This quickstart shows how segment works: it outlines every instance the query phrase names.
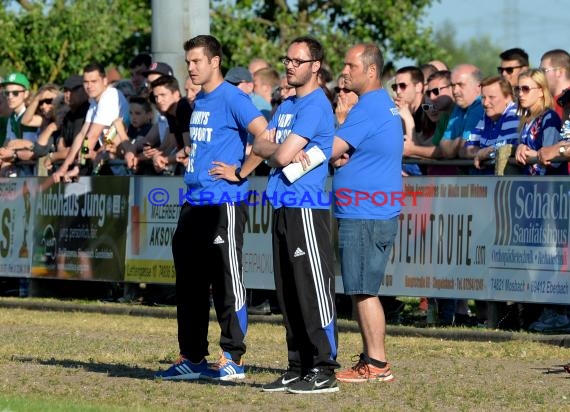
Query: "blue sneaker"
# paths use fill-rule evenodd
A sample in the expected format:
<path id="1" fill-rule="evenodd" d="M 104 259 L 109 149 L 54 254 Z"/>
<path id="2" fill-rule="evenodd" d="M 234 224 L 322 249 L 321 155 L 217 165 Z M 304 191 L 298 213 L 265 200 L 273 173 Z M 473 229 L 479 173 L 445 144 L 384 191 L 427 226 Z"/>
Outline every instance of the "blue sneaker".
<path id="1" fill-rule="evenodd" d="M 198 363 L 193 363 L 184 357 L 180 356 L 171 367 L 164 371 L 157 372 L 154 376 L 155 379 L 174 380 L 194 380 L 199 379 L 202 373 L 208 370 L 208 365 L 205 359 Z"/>
<path id="2" fill-rule="evenodd" d="M 245 378 L 243 358 L 239 364 L 233 361 L 231 355 L 227 352 L 222 352 L 218 361 L 212 365 L 205 371 L 201 375 L 202 378 L 225 381 L 243 379 Z"/>

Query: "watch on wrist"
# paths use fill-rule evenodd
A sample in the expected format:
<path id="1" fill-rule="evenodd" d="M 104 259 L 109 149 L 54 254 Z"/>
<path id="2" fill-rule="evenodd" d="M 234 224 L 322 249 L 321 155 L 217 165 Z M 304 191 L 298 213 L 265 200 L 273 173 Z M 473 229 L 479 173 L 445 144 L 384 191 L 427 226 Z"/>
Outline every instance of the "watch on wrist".
<path id="1" fill-rule="evenodd" d="M 568 150 L 568 146 L 561 146 L 559 149 L 559 154 L 564 155 L 567 150 Z"/>
<path id="2" fill-rule="evenodd" d="M 235 171 L 235 175 L 238 180 L 239 183 L 241 183 L 247 180 L 247 177 L 243 177 L 240 175 L 241 169 L 242 168 L 236 168 Z"/>

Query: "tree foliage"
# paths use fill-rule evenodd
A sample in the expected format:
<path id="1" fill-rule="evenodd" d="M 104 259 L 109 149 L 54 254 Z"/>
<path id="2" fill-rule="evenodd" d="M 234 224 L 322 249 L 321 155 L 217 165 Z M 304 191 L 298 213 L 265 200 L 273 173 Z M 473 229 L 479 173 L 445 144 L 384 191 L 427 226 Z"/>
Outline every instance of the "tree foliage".
<path id="1" fill-rule="evenodd" d="M 341 70 L 343 57 L 348 47 L 358 42 L 376 42 L 389 59 L 407 57 L 422 62 L 435 58 L 446 58 L 446 54 L 433 43 L 431 29 L 420 26 L 426 10 L 433 0 L 211 0 L 211 33 L 220 39 L 224 47 L 224 68 L 247 64 L 252 57 L 260 56 L 276 63 L 291 40 L 297 36 L 309 34 L 319 39 L 324 45 L 329 63 L 336 74 Z M 3 40 L 3 46 L 0 50 L 0 75 L 16 70 L 26 73 L 35 85 L 47 82 L 62 82 L 69 74 L 78 73 L 88 61 L 99 61 L 105 65 L 124 67 L 137 52 L 150 51 L 151 5 L 149 0 L 0 0 L 0 36 Z"/>
<path id="2" fill-rule="evenodd" d="M 445 58 L 446 54 L 433 43 L 431 29 L 421 27 L 421 22 L 427 8 L 434 0 L 298 0 L 294 7 L 292 2 L 285 0 L 236 0 L 234 4 L 230 4 L 225 0 L 212 0 L 212 25 L 211 32 L 222 41 L 226 58 L 225 66 L 244 65 L 253 57 L 264 57 L 273 62 L 277 62 L 279 56 L 285 53 L 288 43 L 299 35 L 312 35 L 322 42 L 326 51 L 327 59 L 336 74 L 342 69 L 342 61 L 347 48 L 358 42 L 376 42 L 387 56 L 393 59 L 407 57 L 423 62 L 436 58 Z"/>
<path id="3" fill-rule="evenodd" d="M 61 82 L 71 74 L 80 73 L 85 64 L 91 61 L 98 61 L 105 65 L 125 66 L 138 51 L 150 51 L 151 9 L 150 0 L 80 0 L 76 1 L 56 0 L 25 1 L 21 0 L 17 8 L 14 2 L 4 1 L 4 6 L 0 11 L 0 36 L 3 40 L 3 46 L 0 50 L 0 60 L 2 64 L 2 74 L 15 70 L 28 74 L 31 82 L 37 85 L 47 82 Z"/>
<path id="4" fill-rule="evenodd" d="M 500 60 L 499 55 L 503 50 L 495 45 L 488 36 L 482 36 L 478 38 L 471 38 L 466 42 L 458 44 L 456 40 L 456 31 L 454 27 L 450 22 L 446 22 L 434 35 L 435 42 L 441 49 L 446 50 L 448 57 L 445 61 L 450 68 L 462 63 L 469 63 L 478 67 L 481 71 L 484 77 L 497 74 L 496 68 Z"/>

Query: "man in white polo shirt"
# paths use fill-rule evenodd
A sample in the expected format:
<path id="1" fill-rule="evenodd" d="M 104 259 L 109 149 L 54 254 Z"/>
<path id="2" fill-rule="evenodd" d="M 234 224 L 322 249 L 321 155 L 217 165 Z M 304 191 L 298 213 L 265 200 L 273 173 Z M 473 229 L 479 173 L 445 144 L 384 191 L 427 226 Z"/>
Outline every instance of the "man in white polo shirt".
<path id="1" fill-rule="evenodd" d="M 55 182 L 70 179 L 73 174 L 90 175 L 92 170 L 92 159 L 94 159 L 96 150 L 103 145 L 102 139 L 114 120 L 120 117 L 128 124 L 129 105 L 123 94 L 118 90 L 108 85 L 104 67 L 97 63 L 92 63 L 84 67 L 83 76 L 83 85 L 90 100 L 90 106 L 82 129 L 75 138 L 72 146 L 66 158 L 61 166 L 52 176 Z M 85 165 L 80 165 L 76 167 L 72 167 L 79 155 L 83 156 L 86 160 Z M 81 154 L 82 145 L 86 146 L 87 154 Z"/>

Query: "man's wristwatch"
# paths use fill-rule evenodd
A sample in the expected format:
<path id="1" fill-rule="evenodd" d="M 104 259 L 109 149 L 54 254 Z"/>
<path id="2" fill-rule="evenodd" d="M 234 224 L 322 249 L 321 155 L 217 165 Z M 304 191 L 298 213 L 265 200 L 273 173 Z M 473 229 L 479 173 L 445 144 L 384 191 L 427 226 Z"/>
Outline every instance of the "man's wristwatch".
<path id="1" fill-rule="evenodd" d="M 561 146 L 559 149 L 559 153 L 560 155 L 564 155 L 567 150 L 568 150 L 568 146 Z"/>
<path id="2" fill-rule="evenodd" d="M 247 177 L 243 177 L 240 175 L 241 169 L 242 168 L 236 168 L 235 171 L 235 175 L 238 180 L 239 183 L 241 183 L 247 180 Z"/>

